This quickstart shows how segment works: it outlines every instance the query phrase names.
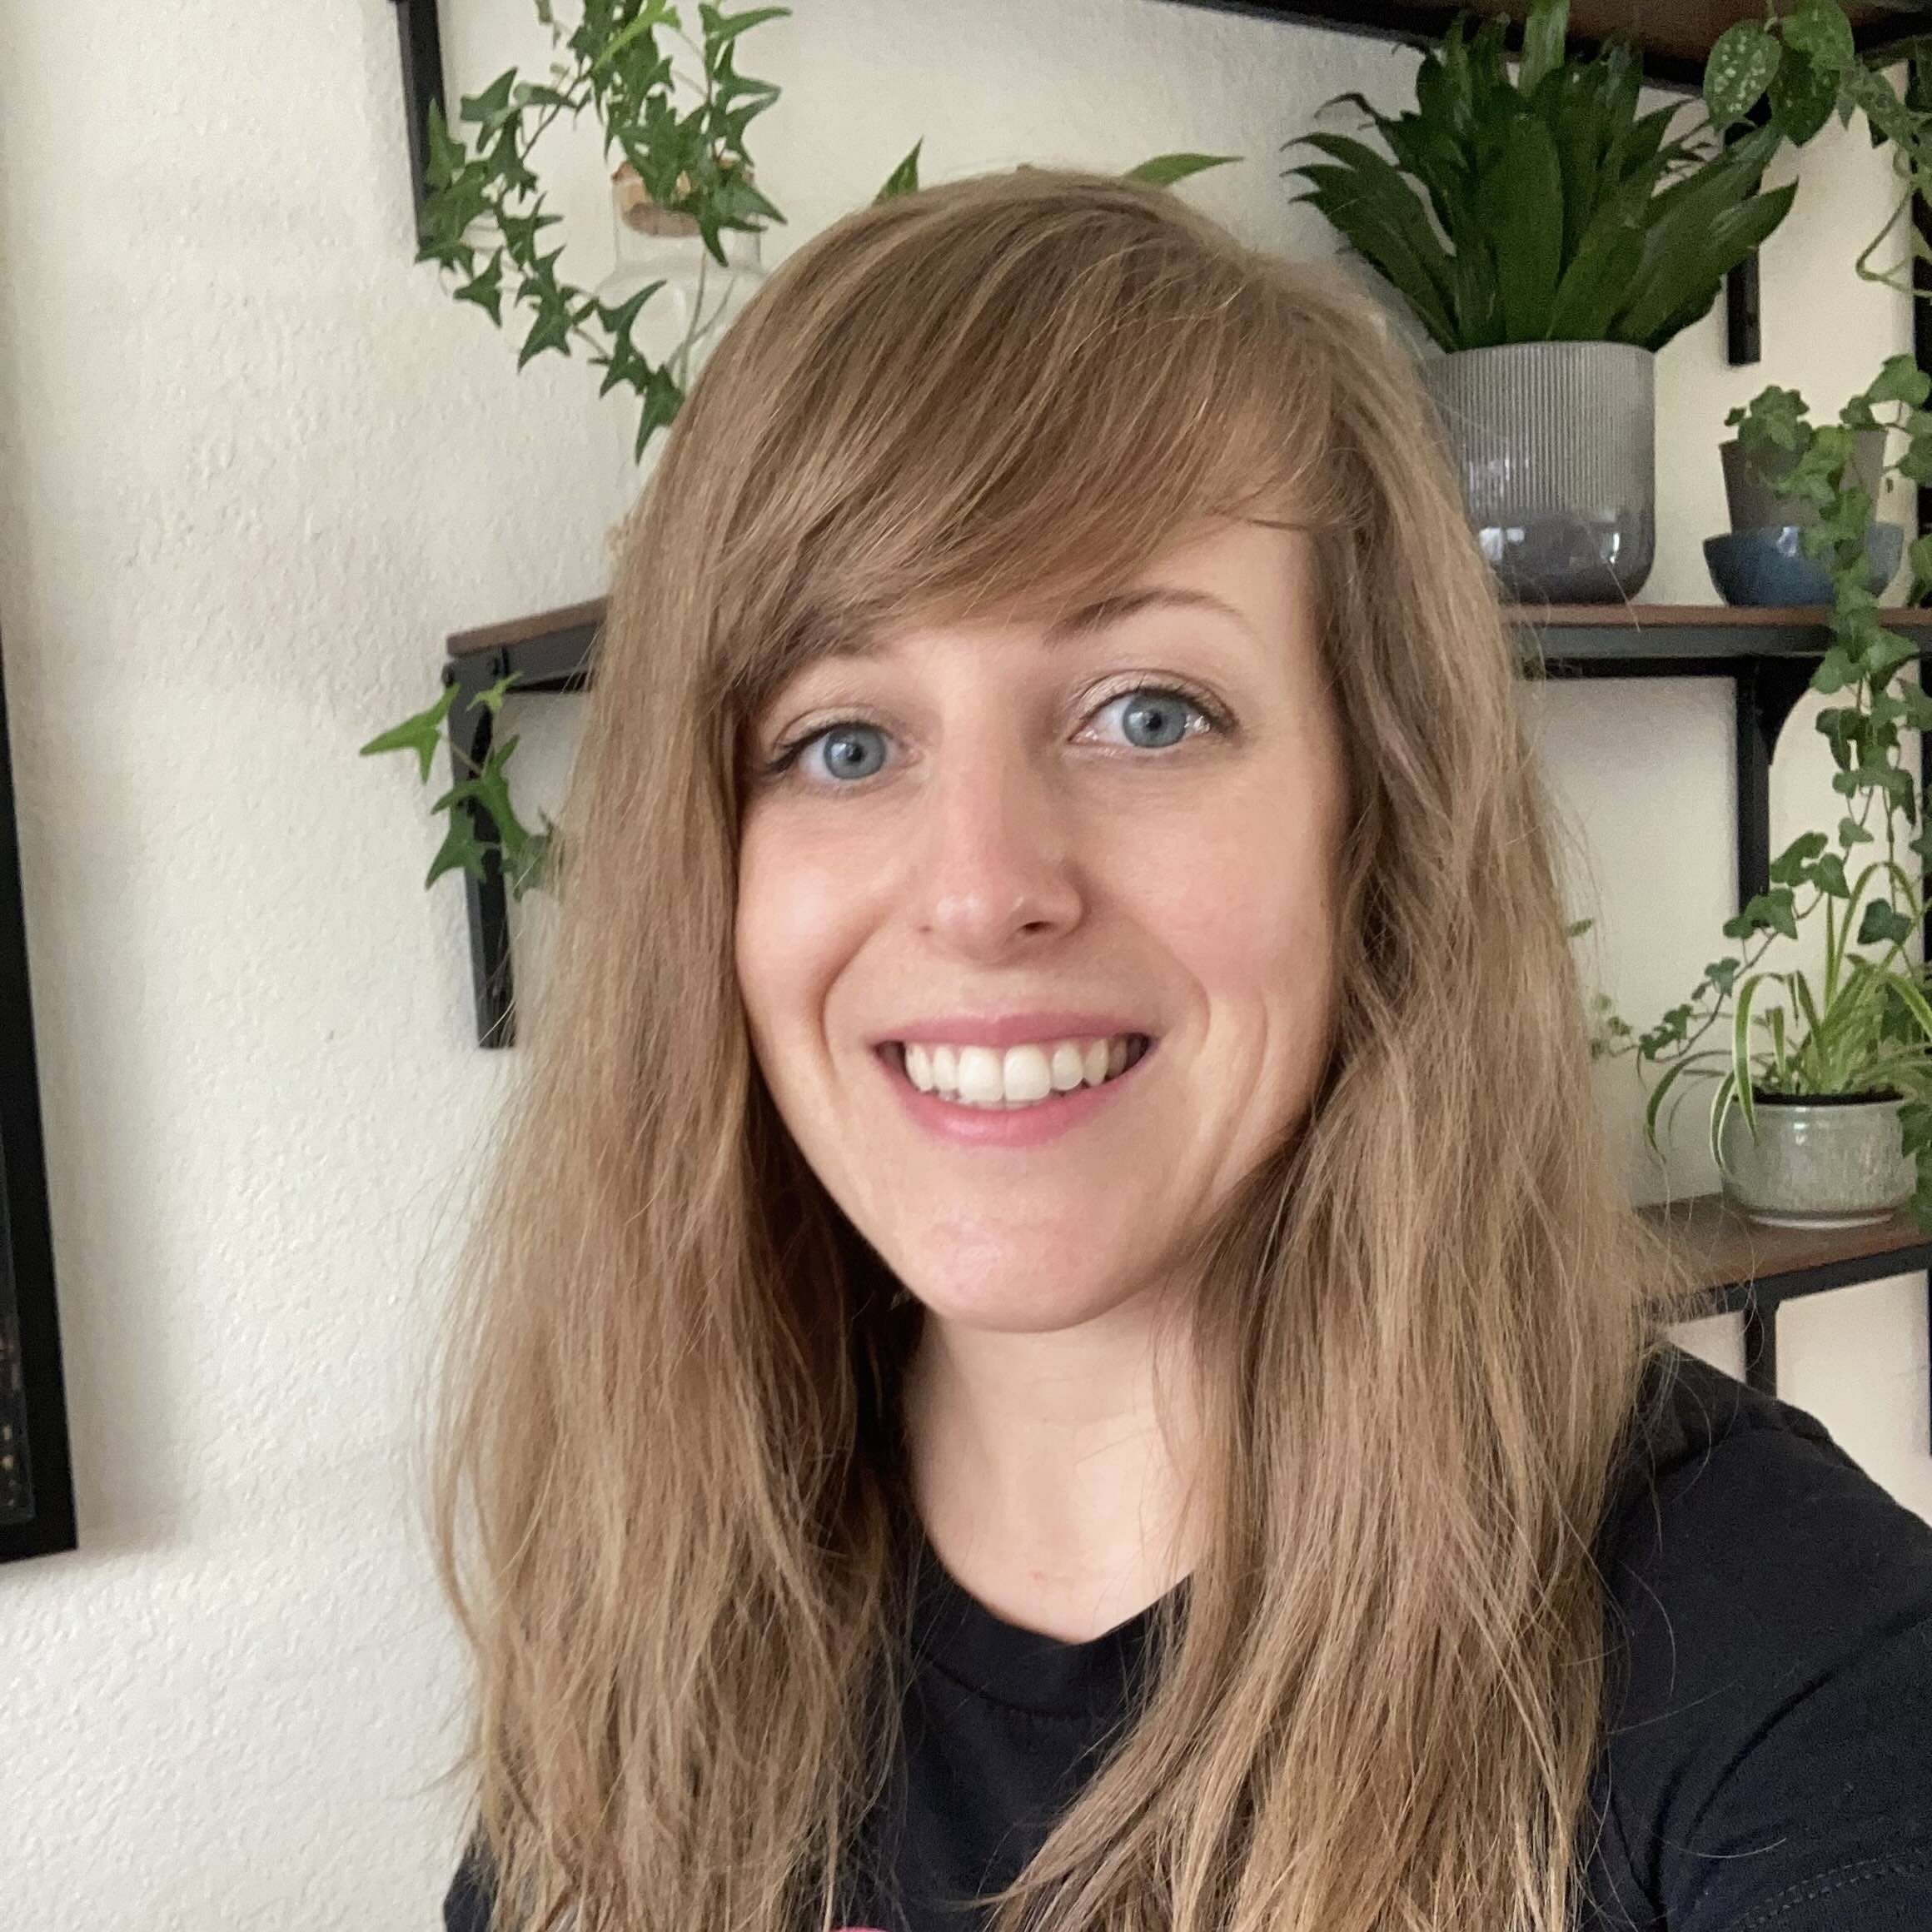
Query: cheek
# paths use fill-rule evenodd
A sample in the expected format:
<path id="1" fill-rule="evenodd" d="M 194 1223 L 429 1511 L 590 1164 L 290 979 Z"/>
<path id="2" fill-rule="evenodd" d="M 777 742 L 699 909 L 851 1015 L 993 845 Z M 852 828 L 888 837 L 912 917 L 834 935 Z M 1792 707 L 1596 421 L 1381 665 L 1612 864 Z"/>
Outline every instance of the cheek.
<path id="1" fill-rule="evenodd" d="M 1277 786 L 1257 787 L 1238 801 L 1217 800 L 1214 811 L 1190 824 L 1178 822 L 1116 855 L 1116 888 L 1144 924 L 1158 932 L 1200 984 L 1237 1005 L 1276 996 L 1300 1005 L 1322 994 L 1333 950 L 1336 889 L 1333 812 L 1328 802 Z"/>
<path id="2" fill-rule="evenodd" d="M 852 875 L 828 864 L 824 844 L 779 837 L 774 829 L 748 828 L 740 844 L 734 949 L 742 994 L 754 1030 L 764 1036 L 817 1016 L 824 991 L 849 953 L 863 918 Z"/>

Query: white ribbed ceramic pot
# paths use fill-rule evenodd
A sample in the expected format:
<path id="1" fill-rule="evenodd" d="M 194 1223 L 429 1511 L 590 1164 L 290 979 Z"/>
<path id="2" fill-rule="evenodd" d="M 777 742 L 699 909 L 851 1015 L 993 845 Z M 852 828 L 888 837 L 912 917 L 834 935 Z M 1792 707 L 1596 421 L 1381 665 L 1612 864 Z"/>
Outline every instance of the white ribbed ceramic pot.
<path id="1" fill-rule="evenodd" d="M 1916 1164 L 1903 1150 L 1899 1098 L 1753 1095 L 1757 1130 L 1755 1137 L 1733 1100 L 1719 1134 L 1723 1194 L 1747 1217 L 1769 1223 L 1799 1227 L 1846 1227 L 1885 1220 L 1906 1203 L 1916 1189 Z"/>
<path id="2" fill-rule="evenodd" d="M 1447 439 L 1471 525 L 1507 598 L 1525 602 L 1616 602 L 1633 596 L 1648 577 L 1655 556 L 1655 354 L 1622 343 L 1548 341 L 1456 351 L 1424 360 L 1422 374 Z"/>

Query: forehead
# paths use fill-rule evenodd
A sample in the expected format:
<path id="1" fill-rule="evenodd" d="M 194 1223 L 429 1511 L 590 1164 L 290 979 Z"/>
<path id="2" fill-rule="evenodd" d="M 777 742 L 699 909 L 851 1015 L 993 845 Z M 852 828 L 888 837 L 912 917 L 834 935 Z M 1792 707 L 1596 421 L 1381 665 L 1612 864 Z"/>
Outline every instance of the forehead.
<path id="1" fill-rule="evenodd" d="M 1286 518 L 1249 515 L 1216 519 L 1193 528 L 1160 550 L 1149 562 L 1110 584 L 1089 579 L 1083 595 L 1041 589 L 990 610 L 949 601 L 820 636 L 810 656 L 844 661 L 874 660 L 890 655 L 906 635 L 924 629 L 1008 622 L 1038 625 L 1037 640 L 1046 649 L 1073 647 L 1144 614 L 1166 612 L 1209 617 L 1216 628 L 1232 628 L 1261 646 L 1280 642 L 1279 633 L 1303 630 L 1311 616 L 1313 550 L 1309 526 Z"/>
<path id="2" fill-rule="evenodd" d="M 1203 587 L 1179 584 L 1151 584 L 1133 586 L 1089 600 L 1046 622 L 1040 640 L 1047 646 L 1068 646 L 1145 611 L 1163 609 L 1213 612 L 1258 639 L 1260 635 L 1252 617 L 1228 598 Z M 836 661 L 875 660 L 889 655 L 900 633 L 880 630 L 832 640 L 819 655 Z"/>

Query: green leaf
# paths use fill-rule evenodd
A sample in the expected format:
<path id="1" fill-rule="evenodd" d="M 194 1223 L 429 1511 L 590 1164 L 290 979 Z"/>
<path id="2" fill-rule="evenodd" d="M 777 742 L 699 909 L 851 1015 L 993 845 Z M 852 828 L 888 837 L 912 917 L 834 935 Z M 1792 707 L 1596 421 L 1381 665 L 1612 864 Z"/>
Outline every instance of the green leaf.
<path id="1" fill-rule="evenodd" d="M 510 105 L 511 91 L 518 76 L 513 67 L 502 72 L 481 95 L 460 98 L 460 119 L 481 125 L 486 132 L 493 132 L 513 111 Z"/>
<path id="2" fill-rule="evenodd" d="M 1450 311 L 1455 320 L 1455 334 L 1442 346 L 1452 349 L 1490 349 L 1503 340 L 1502 296 L 1496 281 L 1495 251 L 1481 237 L 1472 237 L 1459 248 L 1449 266 L 1450 285 L 1455 298 Z"/>
<path id="3" fill-rule="evenodd" d="M 543 814 L 545 829 L 540 832 L 525 834 L 515 854 L 505 855 L 505 874 L 515 898 L 520 900 L 530 890 L 546 885 L 551 874 L 557 829 L 547 814 Z"/>
<path id="4" fill-rule="evenodd" d="M 1807 419 L 1807 407 L 1800 391 L 1772 384 L 1746 405 L 1734 408 L 1726 417 L 1727 426 L 1738 427 L 1747 451 L 1768 447 L 1787 451 L 1799 451 L 1808 446 L 1815 432 Z"/>
<path id="5" fill-rule="evenodd" d="M 1915 922 L 1884 899 L 1874 899 L 1867 904 L 1855 939 L 1858 944 L 1904 943 L 1915 930 Z"/>
<path id="6" fill-rule="evenodd" d="M 1720 132 L 1746 118 L 1769 87 L 1780 64 L 1781 43 L 1755 21 L 1742 21 L 1727 28 L 1716 40 L 1707 59 L 1702 90 L 1713 128 Z"/>
<path id="7" fill-rule="evenodd" d="M 666 370 L 660 366 L 651 370 L 644 391 L 639 426 L 634 446 L 634 457 L 640 459 L 655 430 L 668 426 L 675 420 L 685 399 L 685 392 Z"/>
<path id="8" fill-rule="evenodd" d="M 1413 113 L 1394 117 L 1381 115 L 1358 94 L 1342 97 L 1361 106 L 1388 147 L 1398 167 L 1423 185 L 1436 218 L 1454 246 L 1473 227 L 1471 158 L 1465 146 L 1454 139 L 1447 130 Z"/>
<path id="9" fill-rule="evenodd" d="M 453 182 L 468 159 L 465 144 L 450 133 L 441 103 L 432 99 L 428 112 L 428 151 L 425 163 L 425 184 L 432 188 L 446 187 Z"/>
<path id="10" fill-rule="evenodd" d="M 1664 137 L 1681 109 L 1674 103 L 1629 122 L 1614 138 L 1605 157 L 1605 170 L 1619 186 L 1650 167 L 1661 155 L 1671 161 L 1687 151 L 1687 143 L 1676 142 L 1668 151 L 1663 147 Z"/>
<path id="11" fill-rule="evenodd" d="M 611 338 L 609 353 L 590 357 L 592 366 L 605 367 L 608 372 L 598 391 L 600 396 L 626 383 L 642 395 L 647 391 L 654 367 L 632 341 L 630 332 L 640 309 L 665 283 L 661 278 L 641 287 L 615 310 L 599 304 L 598 315 Z"/>
<path id="12" fill-rule="evenodd" d="M 441 742 L 443 723 L 456 695 L 454 684 L 446 686 L 436 703 L 381 733 L 359 748 L 359 756 L 371 756 L 393 750 L 413 750 L 418 754 L 421 766 L 420 782 L 427 783 L 435 754 Z"/>
<path id="13" fill-rule="evenodd" d="M 1603 341 L 1611 321 L 1643 258 L 1644 237 L 1641 229 L 1614 208 L 1587 233 L 1557 288 L 1548 332 L 1554 340 Z"/>
<path id="14" fill-rule="evenodd" d="M 541 212 L 540 207 L 526 216 L 516 216 L 505 210 L 498 215 L 498 226 L 511 261 L 526 269 L 536 262 L 536 238 L 544 227 L 556 224 L 561 217 Z"/>
<path id="15" fill-rule="evenodd" d="M 1915 409 L 1923 406 L 1932 394 L 1932 377 L 1920 368 L 1914 356 L 1899 353 L 1885 360 L 1880 374 L 1863 393 L 1865 400 L 1875 406 L 1888 402 L 1903 402 Z"/>
<path id="16" fill-rule="evenodd" d="M 1311 194 L 1298 199 L 1312 200 L 1337 229 L 1407 300 L 1438 341 L 1447 347 L 1461 346 L 1455 342 L 1447 306 L 1451 289 L 1451 268 L 1422 203 L 1397 169 L 1364 144 L 1338 135 L 1314 134 L 1301 140 L 1335 157 L 1339 165 L 1301 164 L 1284 173 L 1299 173 L 1311 183 Z"/>
<path id="17" fill-rule="evenodd" d="M 509 796 L 505 767 L 520 739 L 513 736 L 494 745 L 481 773 L 453 786 L 433 804 L 432 810 L 451 809 L 453 819 L 462 815 L 456 809 L 467 803 L 479 805 L 490 815 L 505 845 L 523 841 L 530 835 L 518 819 Z"/>
<path id="18" fill-rule="evenodd" d="M 1205 170 L 1242 160 L 1244 157 L 1188 152 L 1162 153 L 1151 157 L 1126 172 L 1121 178 L 1164 187 Z"/>
<path id="19" fill-rule="evenodd" d="M 700 7 L 706 46 L 714 47 L 730 40 L 749 27 L 770 19 L 789 17 L 791 10 L 783 7 L 764 7 L 728 17 L 720 13 L 713 7 L 704 6 Z M 670 17 L 675 25 L 675 12 Z"/>
<path id="20" fill-rule="evenodd" d="M 1565 59 L 1568 0 L 1536 0 L 1524 29 L 1523 45 L 1517 79 L 1518 90 L 1526 96 L 1533 92 L 1547 75 L 1561 67 Z"/>
<path id="21" fill-rule="evenodd" d="M 1473 95 L 1480 119 L 1486 107 L 1493 111 L 1498 96 L 1515 93 L 1506 69 L 1505 41 L 1509 22 L 1500 15 L 1483 20 L 1470 45 L 1470 70 Z"/>
<path id="22" fill-rule="evenodd" d="M 1686 203 L 1650 232 L 1639 291 L 1615 321 L 1617 337 L 1656 351 L 1710 310 L 1726 275 L 1774 232 L 1790 209 L 1796 191 L 1796 183 L 1760 194 L 1705 217 L 1703 205 Z"/>
<path id="23" fill-rule="evenodd" d="M 655 5 L 620 27 L 605 43 L 588 64 L 594 78 L 640 55 L 649 62 L 655 53 L 654 28 L 667 22 L 667 11 L 660 11 Z"/>
<path id="24" fill-rule="evenodd" d="M 494 252 L 486 268 L 454 291 L 455 300 L 471 301 L 485 310 L 500 327 L 501 321 L 501 312 L 503 251 L 500 249 Z"/>
<path id="25" fill-rule="evenodd" d="M 1803 146 L 1815 137 L 1830 119 L 1839 95 L 1836 74 L 1816 62 L 1802 47 L 1790 43 L 1788 38 L 1769 93 L 1773 121 L 1795 145 Z"/>
<path id="26" fill-rule="evenodd" d="M 1498 162 L 1478 183 L 1476 207 L 1493 238 L 1506 339 L 1516 343 L 1546 338 L 1561 274 L 1563 232 L 1562 179 L 1556 147 L 1545 125 L 1526 116 L 1511 122 L 1506 133 Z"/>
<path id="27" fill-rule="evenodd" d="M 588 102 L 550 86 L 520 82 L 513 90 L 513 98 L 520 107 L 545 107 L 575 112 Z"/>
<path id="28" fill-rule="evenodd" d="M 493 716 L 500 716 L 505 694 L 520 680 L 521 673 L 512 671 L 495 681 L 492 685 L 479 691 L 471 700 L 470 709 L 480 705 L 489 710 Z"/>
<path id="29" fill-rule="evenodd" d="M 1769 929 L 1795 939 L 1797 934 L 1791 891 L 1787 885 L 1752 896 L 1740 913 L 1725 923 L 1720 929 L 1726 936 L 1746 939 L 1757 931 Z"/>
<path id="30" fill-rule="evenodd" d="M 923 136 L 896 166 L 874 198 L 874 205 L 906 193 L 916 192 L 919 188 L 919 157 L 923 142 Z"/>
<path id="31" fill-rule="evenodd" d="M 1814 830 L 1800 834 L 1769 865 L 1767 877 L 1774 883 L 1787 885 L 1798 884 L 1805 875 L 1806 869 L 1826 850 L 1827 837 L 1823 832 Z"/>
<path id="32" fill-rule="evenodd" d="M 1739 1104 L 1748 1123 L 1755 1127 L 1749 1057 L 1748 1022 L 1754 998 L 1764 976 L 1755 975 L 1746 979 L 1739 991 L 1734 1016 L 1732 1049 L 1734 1077 Z"/>
<path id="33" fill-rule="evenodd" d="M 1834 77 L 1852 67 L 1858 59 L 1855 36 L 1846 17 L 1833 0 L 1801 0 L 1795 11 L 1782 22 L 1781 29 L 1785 46 L 1801 51 L 1810 61 Z"/>
<path id="34" fill-rule="evenodd" d="M 1474 93 L 1463 17 L 1458 16 L 1451 24 L 1437 49 L 1425 56 L 1416 77 L 1417 109 L 1423 119 L 1445 130 L 1452 141 L 1466 140 L 1475 124 Z"/>
<path id="35" fill-rule="evenodd" d="M 430 867 L 423 883 L 426 889 L 446 872 L 460 869 L 480 882 L 485 878 L 486 849 L 476 839 L 470 813 L 460 809 L 451 812 L 446 836 Z"/>
<path id="36" fill-rule="evenodd" d="M 566 302 L 544 300 L 538 304 L 533 321 L 520 351 L 517 365 L 520 371 L 539 355 L 552 350 L 567 357 L 574 316 Z"/>

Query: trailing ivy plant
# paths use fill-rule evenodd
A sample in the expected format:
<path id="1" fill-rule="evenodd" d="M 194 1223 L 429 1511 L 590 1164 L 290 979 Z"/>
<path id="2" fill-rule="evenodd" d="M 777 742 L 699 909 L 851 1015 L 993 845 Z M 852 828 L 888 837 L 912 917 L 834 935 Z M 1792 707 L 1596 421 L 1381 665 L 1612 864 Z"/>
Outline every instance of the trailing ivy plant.
<path id="1" fill-rule="evenodd" d="M 458 120 L 468 140 L 432 107 L 418 261 L 436 263 L 456 300 L 475 306 L 500 327 L 526 311 L 517 367 L 551 352 L 568 357 L 577 343 L 605 373 L 598 395 L 626 388 L 638 397 L 637 458 L 682 406 L 688 350 L 714 319 L 695 313 L 682 342 L 654 366 L 632 339 L 638 316 L 663 282 L 651 282 L 615 307 L 560 277 L 556 266 L 563 249 L 533 150 L 560 118 L 595 115 L 606 161 L 620 153 L 658 207 L 692 217 L 709 256 L 729 267 L 720 237 L 728 230 L 756 232 L 786 217 L 756 187 L 745 138 L 749 122 L 778 100 L 779 87 L 737 71 L 739 37 L 791 9 L 771 5 L 729 14 L 709 3 L 697 7 L 701 40 L 690 40 L 670 0 L 582 0 L 573 25 L 561 17 L 558 0 L 533 0 L 557 56 L 540 82 L 506 69 L 482 93 L 460 100 Z M 480 766 L 449 734 L 452 758 L 468 771 L 430 808 L 449 814 L 448 829 L 425 878 L 426 889 L 451 870 L 483 879 L 493 856 L 514 898 L 548 884 L 553 874 L 556 827 L 545 814 L 540 831 L 525 827 L 512 806 L 505 769 L 518 739 L 496 743 Z M 456 693 L 446 685 L 436 702 L 369 740 L 360 754 L 414 753 L 426 785 Z M 1152 156 L 1123 177 L 1164 187 L 1240 157 L 1178 152 Z M 887 176 L 873 202 L 918 191 L 920 142 Z M 682 82 L 696 102 L 680 111 L 677 75 L 660 34 L 699 57 L 701 81 Z M 513 672 L 471 699 L 496 715 L 517 676 Z"/>
<path id="2" fill-rule="evenodd" d="M 573 340 L 584 342 L 606 373 L 600 394 L 626 386 L 640 398 L 635 455 L 675 416 L 683 392 L 670 372 L 678 352 L 654 366 L 631 341 L 638 314 L 663 282 L 650 283 L 615 307 L 560 278 L 555 265 L 563 251 L 544 232 L 560 224 L 532 163 L 534 148 L 558 120 L 593 112 L 602 131 L 604 159 L 627 162 L 659 207 L 691 217 L 709 255 L 729 268 L 720 237 L 731 229 L 755 232 L 784 215 L 756 187 L 744 144 L 748 124 L 777 100 L 779 88 L 735 71 L 739 36 L 762 22 L 789 16 L 789 7 L 764 7 L 728 15 L 710 3 L 699 6 L 702 42 L 690 41 L 670 0 L 585 0 L 577 25 L 569 29 L 555 17 L 555 0 L 535 0 L 558 53 L 545 80 L 535 82 L 506 69 L 481 94 L 461 100 L 459 121 L 476 130 L 472 149 L 432 105 L 418 261 L 433 261 L 456 281 L 455 299 L 476 304 L 501 326 L 507 277 L 515 283 L 513 302 L 530 313 L 517 361 L 520 368 L 547 351 L 569 356 Z M 681 40 L 701 58 L 701 98 L 681 115 L 673 106 L 673 57 L 659 42 L 660 31 Z"/>
<path id="3" fill-rule="evenodd" d="M 1932 729 L 1932 697 L 1900 672 L 1915 661 L 1919 644 L 1889 627 L 1868 583 L 1867 529 L 1875 507 L 1853 467 L 1855 436 L 1878 427 L 1887 431 L 1885 472 L 1911 484 L 1932 484 L 1932 381 L 1910 356 L 1895 356 L 1830 424 L 1815 426 L 1798 392 L 1773 385 L 1726 419 L 1750 457 L 1790 464 L 1778 488 L 1820 513 L 1803 542 L 1830 575 L 1830 641 L 1808 688 L 1841 700 L 1820 710 L 1815 723 L 1832 749 L 1834 790 L 1845 802 L 1835 828 L 1803 831 L 1770 864 L 1768 882 L 1721 930 L 1745 948 L 1709 964 L 1690 997 L 1639 1035 L 1601 993 L 1591 1000 L 1593 1058 L 1635 1053 L 1640 1069 L 1661 1069 L 1645 1108 L 1645 1137 L 1655 1153 L 1661 1103 L 1681 1079 L 1714 1078 L 1709 1144 L 1720 1168 L 1722 1124 L 1734 1105 L 1755 1134 L 1757 1097 L 1860 1094 L 1899 1098 L 1903 1147 L 1916 1164 L 1919 1184 L 1908 1211 L 1932 1230 L 1932 1013 L 1926 965 L 1906 956 L 1905 944 L 1927 917 L 1922 868 L 1932 857 L 1923 786 L 1900 759 L 1900 731 Z M 1857 53 L 1847 20 L 1832 0 L 1804 0 L 1795 12 L 1730 27 L 1713 48 L 1704 84 L 1712 124 L 1728 127 L 1757 112 L 1795 144 L 1810 141 L 1835 112 L 1843 124 L 1863 112 L 1875 142 L 1890 142 L 1906 193 L 1884 230 L 1856 258 L 1860 276 L 1910 289 L 1895 271 L 1873 267 L 1873 257 L 1915 194 L 1931 187 L 1932 118 L 1917 97 Z M 1816 988 L 1804 972 L 1760 970 L 1767 951 L 1817 915 L 1824 919 L 1825 968 Z M 1932 600 L 1932 533 L 1910 545 L 1910 604 Z M 1916 856 L 1920 879 L 1901 859 L 1901 849 Z M 1757 1011 L 1774 988 L 1782 1002 Z M 1719 1045 L 1698 1043 L 1720 1026 Z"/>

